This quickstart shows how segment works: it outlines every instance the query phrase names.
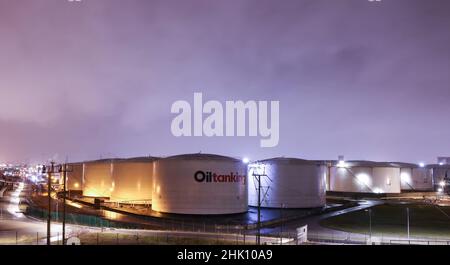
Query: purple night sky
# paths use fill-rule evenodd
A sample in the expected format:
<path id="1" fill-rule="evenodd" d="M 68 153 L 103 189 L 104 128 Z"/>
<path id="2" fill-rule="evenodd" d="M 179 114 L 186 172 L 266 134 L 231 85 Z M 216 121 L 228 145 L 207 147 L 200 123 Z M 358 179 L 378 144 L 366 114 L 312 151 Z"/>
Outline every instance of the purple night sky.
<path id="1" fill-rule="evenodd" d="M 150 155 L 158 156 L 197 152 L 249 157 L 255 159 L 279 156 L 288 156 L 311 159 L 336 159 L 340 153 L 347 159 L 366 159 L 383 161 L 434 162 L 437 156 L 450 155 L 450 0 L 384 0 L 377 2 L 362 0 L 250 0 L 212 1 L 189 0 L 183 1 L 125 0 L 83 0 L 79 3 L 62 0 L 0 0 L 0 161 L 36 162 L 53 158 L 62 161 L 67 155 L 71 161 L 110 157 Z M 280 100 L 280 142 L 276 148 L 260 148 L 259 137 L 174 137 L 169 129 L 174 114 L 170 113 L 171 104 L 177 100 L 193 101 L 193 92 L 203 92 L 205 100 Z"/>

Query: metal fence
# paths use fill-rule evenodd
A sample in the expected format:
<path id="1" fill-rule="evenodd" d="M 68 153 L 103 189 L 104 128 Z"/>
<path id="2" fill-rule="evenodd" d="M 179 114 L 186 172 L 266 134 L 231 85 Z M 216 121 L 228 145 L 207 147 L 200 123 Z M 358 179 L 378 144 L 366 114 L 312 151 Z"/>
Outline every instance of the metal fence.
<path id="1" fill-rule="evenodd" d="M 95 228 L 71 227 L 66 234 L 66 240 L 73 237 L 80 239 L 81 244 L 92 245 L 252 245 L 256 244 L 256 237 L 254 233 L 248 235 L 243 231 L 237 233 L 185 231 L 166 231 L 136 230 L 105 228 Z M 438 238 L 434 239 L 404 239 L 381 235 L 372 236 L 341 232 L 331 233 L 320 233 L 308 232 L 308 244 L 348 244 L 359 245 L 363 244 L 380 245 L 450 245 L 450 240 L 446 240 Z M 45 245 L 47 241 L 47 235 L 45 231 L 37 232 L 5 231 L 0 231 L 0 245 Z M 281 245 L 296 245 L 297 241 L 294 234 L 290 233 L 283 233 L 283 235 L 278 236 L 262 236 L 261 240 L 262 244 Z M 51 234 L 51 245 L 62 245 L 62 240 L 61 231 L 53 231 Z"/>
<path id="2" fill-rule="evenodd" d="M 111 221 L 98 216 L 79 214 L 66 213 L 66 222 L 72 224 L 89 226 L 90 227 L 105 227 L 126 228 L 136 228 L 135 225 L 117 222 Z M 47 211 L 39 208 L 31 207 L 26 207 L 26 215 L 34 217 L 45 221 L 48 215 Z M 63 216 L 60 212 L 51 212 L 51 218 L 52 222 L 62 222 Z"/>
<path id="3" fill-rule="evenodd" d="M 0 245 L 42 245 L 46 244 L 47 234 L 44 232 L 31 232 L 9 231 L 0 231 Z M 60 243 L 57 238 L 61 238 L 61 232 L 56 232 L 51 234 L 51 240 L 56 244 Z"/>
<path id="4" fill-rule="evenodd" d="M 410 238 L 410 239 L 399 237 L 399 236 L 380 234 L 371 235 L 367 234 L 359 234 L 336 231 L 337 232 L 325 233 L 320 233 L 308 232 L 308 241 L 311 242 L 321 244 L 352 244 L 359 245 L 363 244 L 378 245 L 450 245 L 450 239 L 445 239 L 438 237 L 433 238 L 428 236 L 426 239 L 418 238 Z"/>
<path id="5" fill-rule="evenodd" d="M 93 230 L 93 229 L 80 228 L 71 231 L 66 234 L 66 241 L 71 238 L 76 238 L 80 240 L 81 244 L 92 245 L 256 245 L 256 236 L 243 233 L 230 234 L 224 233 L 197 232 L 195 233 L 183 231 L 150 231 L 117 229 L 106 228 Z M 47 236 L 46 232 L 36 232 L 2 231 L 0 234 L 0 245 L 46 245 L 47 241 Z M 296 244 L 294 238 L 262 237 L 261 240 L 262 244 L 291 244 Z M 62 237 L 60 232 L 54 231 L 51 235 L 51 245 L 62 245 Z"/>
<path id="6" fill-rule="evenodd" d="M 180 220 L 166 219 L 162 222 L 160 219 L 156 221 L 149 217 L 141 217 L 135 220 L 139 222 L 134 223 L 127 221 L 113 220 L 114 216 L 110 216 L 111 214 L 116 215 L 123 215 L 120 213 L 115 213 L 107 210 L 103 210 L 104 214 L 100 216 L 89 215 L 76 213 L 66 213 L 66 223 L 69 224 L 101 228 L 126 229 L 137 229 L 158 230 L 182 232 L 205 233 L 213 233 L 238 234 L 243 236 L 255 234 L 257 230 L 248 228 L 247 225 L 229 224 L 220 224 L 209 221 L 188 220 L 178 219 Z M 45 221 L 47 218 L 47 210 L 28 206 L 24 214 Z M 51 218 L 52 222 L 62 222 L 63 216 L 61 212 L 51 212 Z M 290 234 L 286 233 L 283 233 L 283 237 L 295 238 L 295 233 Z M 271 236 L 278 237 L 279 234 Z"/>

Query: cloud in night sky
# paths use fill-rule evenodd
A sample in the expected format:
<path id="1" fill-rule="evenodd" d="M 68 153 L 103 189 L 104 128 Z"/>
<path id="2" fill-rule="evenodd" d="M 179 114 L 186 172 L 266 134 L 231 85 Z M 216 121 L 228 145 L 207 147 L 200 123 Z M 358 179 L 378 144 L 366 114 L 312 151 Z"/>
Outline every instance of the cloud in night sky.
<path id="1" fill-rule="evenodd" d="M 31 1 L 19 0 L 14 1 L 0 0 L 0 130 L 0 160 L 19 161 L 38 161 L 57 155 L 59 159 L 82 160 L 110 156 L 167 155 L 202 151 L 227 155 L 260 158 L 287 156 L 315 159 L 335 159 L 340 153 L 351 159 L 363 159 L 417 162 L 421 161 L 434 162 L 437 155 L 450 155 L 450 123 L 447 117 L 450 112 L 450 2 L 443 0 L 384 0 L 378 3 L 359 0 L 212 1 L 84 0 L 80 3 L 72 3 L 62 0 Z M 229 100 L 280 100 L 280 143 L 276 148 L 259 148 L 259 138 L 249 137 L 218 138 L 196 137 L 177 138 L 171 135 L 170 124 L 174 115 L 170 113 L 170 104 L 179 99 L 191 101 L 196 91 L 203 92 L 206 99 Z"/>

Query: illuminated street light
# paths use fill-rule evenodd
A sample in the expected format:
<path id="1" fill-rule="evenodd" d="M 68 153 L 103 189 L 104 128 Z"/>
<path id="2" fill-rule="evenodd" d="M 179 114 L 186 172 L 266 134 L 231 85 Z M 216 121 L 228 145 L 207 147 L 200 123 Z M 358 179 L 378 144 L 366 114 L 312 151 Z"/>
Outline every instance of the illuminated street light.
<path id="1" fill-rule="evenodd" d="M 425 168 L 425 163 L 421 162 L 419 163 L 419 167 L 423 168 L 424 166 Z"/>
<path id="2" fill-rule="evenodd" d="M 347 163 L 344 161 L 339 161 L 337 165 L 337 167 L 342 168 L 346 168 L 347 167 Z"/>
<path id="3" fill-rule="evenodd" d="M 248 159 L 250 158 L 244 157 L 242 160 L 243 163 L 248 164 L 250 160 Z"/>
<path id="4" fill-rule="evenodd" d="M 338 161 L 339 161 L 337 165 L 337 167 L 342 168 L 346 168 L 347 166 L 347 164 L 346 163 L 343 155 L 339 155 L 341 156 L 338 156 Z"/>

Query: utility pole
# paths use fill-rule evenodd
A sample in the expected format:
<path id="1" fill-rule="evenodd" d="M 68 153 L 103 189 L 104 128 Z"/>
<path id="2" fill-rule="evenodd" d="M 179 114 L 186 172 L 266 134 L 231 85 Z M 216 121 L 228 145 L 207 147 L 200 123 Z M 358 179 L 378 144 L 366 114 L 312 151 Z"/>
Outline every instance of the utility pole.
<path id="1" fill-rule="evenodd" d="M 62 230 L 62 245 L 65 245 L 66 243 L 66 236 L 65 238 L 66 230 L 66 205 L 67 185 L 67 172 L 72 172 L 72 169 L 69 169 L 69 168 L 66 162 L 65 164 L 60 165 L 60 170 L 59 170 L 62 175 L 63 179 L 63 211 Z"/>
<path id="2" fill-rule="evenodd" d="M 257 211 L 258 209 L 257 224 L 257 235 L 256 240 L 257 245 L 260 245 L 260 238 L 261 220 L 261 175 L 259 175 L 258 177 L 257 175 L 258 183 L 258 206 Z"/>
<path id="3" fill-rule="evenodd" d="M 62 245 L 65 245 L 65 231 L 66 213 L 66 190 L 67 172 L 67 164 L 63 164 L 61 167 L 63 176 L 63 211 L 62 230 Z"/>
<path id="4" fill-rule="evenodd" d="M 66 209 L 66 192 L 67 176 L 67 172 L 71 172 L 73 170 L 69 170 L 66 164 L 55 166 L 55 162 L 52 161 L 50 167 L 43 166 L 42 172 L 47 173 L 48 179 L 48 195 L 47 193 L 48 200 L 48 204 L 47 227 L 47 245 L 51 245 L 50 239 L 51 237 L 51 204 L 52 174 L 57 173 L 62 174 L 63 178 L 63 216 L 62 229 L 63 231 L 62 236 L 63 246 L 65 243 L 65 231 Z"/>
<path id="5" fill-rule="evenodd" d="M 47 225 L 47 245 L 51 245 L 51 240 L 50 242 L 51 234 L 51 177 L 54 172 L 54 166 L 55 162 L 52 161 L 51 164 L 50 168 L 51 169 L 47 170 L 48 182 L 47 181 L 48 187 L 48 195 L 47 193 L 48 201 L 48 206 Z M 44 171 L 46 170 L 44 166 Z"/>
<path id="6" fill-rule="evenodd" d="M 257 172 L 259 173 L 257 173 L 253 172 L 253 175 L 256 179 L 258 183 L 258 192 L 257 215 L 257 225 L 256 244 L 259 245 L 260 245 L 261 225 L 261 207 L 262 203 L 261 196 L 261 187 L 262 189 L 261 181 L 261 177 L 265 176 L 266 177 L 268 176 L 264 173 Z"/>

